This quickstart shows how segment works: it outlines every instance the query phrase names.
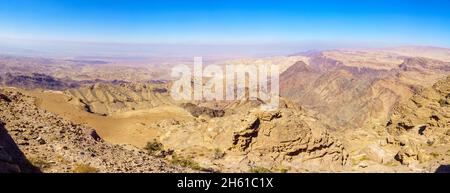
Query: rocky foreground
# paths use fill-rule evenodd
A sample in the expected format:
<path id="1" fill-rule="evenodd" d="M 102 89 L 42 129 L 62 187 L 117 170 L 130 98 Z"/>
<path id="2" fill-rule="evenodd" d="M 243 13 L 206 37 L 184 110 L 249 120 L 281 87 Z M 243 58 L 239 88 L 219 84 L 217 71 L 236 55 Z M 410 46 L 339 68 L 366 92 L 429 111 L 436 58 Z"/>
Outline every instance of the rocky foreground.
<path id="1" fill-rule="evenodd" d="M 14 89 L 0 89 L 0 173 L 5 172 L 117 172 L 184 172 L 190 170 L 167 164 L 164 160 L 152 156 L 141 150 L 129 146 L 109 144 L 100 138 L 93 129 L 83 125 L 75 124 L 56 115 L 37 108 L 34 104 L 34 99 L 19 92 Z"/>

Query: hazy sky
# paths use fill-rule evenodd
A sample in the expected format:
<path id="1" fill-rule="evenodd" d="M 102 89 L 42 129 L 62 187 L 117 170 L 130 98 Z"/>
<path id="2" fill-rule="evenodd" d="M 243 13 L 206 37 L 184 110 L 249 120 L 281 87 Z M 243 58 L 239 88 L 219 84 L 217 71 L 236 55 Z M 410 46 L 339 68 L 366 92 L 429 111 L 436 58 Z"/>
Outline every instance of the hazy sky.
<path id="1" fill-rule="evenodd" d="M 358 44 L 371 46 L 384 45 L 426 45 L 450 47 L 450 1 L 444 0 L 409 1 L 399 0 L 358 0 L 326 1 L 322 0 L 300 1 L 263 1 L 237 1 L 233 0 L 213 1 L 189 1 L 95 0 L 0 0 L 0 38 L 7 39 L 46 40 L 85 42 L 145 43 L 178 44 L 297 44 Z"/>

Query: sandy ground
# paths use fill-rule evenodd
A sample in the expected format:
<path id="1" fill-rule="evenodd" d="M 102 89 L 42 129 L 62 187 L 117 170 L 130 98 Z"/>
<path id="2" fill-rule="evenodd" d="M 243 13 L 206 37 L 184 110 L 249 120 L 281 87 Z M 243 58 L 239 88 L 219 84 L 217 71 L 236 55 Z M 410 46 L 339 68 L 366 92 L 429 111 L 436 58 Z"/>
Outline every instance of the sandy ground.
<path id="1" fill-rule="evenodd" d="M 181 108 L 173 106 L 162 106 L 151 109 L 125 112 L 116 114 L 109 116 L 103 116 L 86 112 L 82 110 L 82 108 L 74 105 L 67 102 L 69 98 L 61 92 L 43 91 L 27 91 L 28 94 L 37 97 L 36 104 L 41 108 L 60 115 L 67 119 L 77 123 L 85 124 L 95 129 L 102 138 L 111 143 L 120 144 L 130 144 L 139 147 L 145 146 L 147 142 L 152 140 L 158 136 L 159 132 L 155 129 L 150 127 L 152 123 L 166 119 L 189 119 L 193 117 L 187 112 Z"/>

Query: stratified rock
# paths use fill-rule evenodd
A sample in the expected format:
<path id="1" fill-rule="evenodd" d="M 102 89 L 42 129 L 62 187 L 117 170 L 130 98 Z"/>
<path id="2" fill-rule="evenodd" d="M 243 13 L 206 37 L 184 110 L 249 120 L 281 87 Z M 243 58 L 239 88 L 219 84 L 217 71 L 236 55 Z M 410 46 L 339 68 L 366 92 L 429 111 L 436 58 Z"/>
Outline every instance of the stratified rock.
<path id="1" fill-rule="evenodd" d="M 70 102 L 84 107 L 84 109 L 88 112 L 104 115 L 109 115 L 116 112 L 121 112 L 133 110 L 146 109 L 163 105 L 174 104 L 168 92 L 162 92 L 167 90 L 167 84 L 125 83 L 116 84 L 104 83 L 97 83 L 89 86 L 84 86 L 79 88 L 66 90 L 65 93 L 72 98 Z"/>

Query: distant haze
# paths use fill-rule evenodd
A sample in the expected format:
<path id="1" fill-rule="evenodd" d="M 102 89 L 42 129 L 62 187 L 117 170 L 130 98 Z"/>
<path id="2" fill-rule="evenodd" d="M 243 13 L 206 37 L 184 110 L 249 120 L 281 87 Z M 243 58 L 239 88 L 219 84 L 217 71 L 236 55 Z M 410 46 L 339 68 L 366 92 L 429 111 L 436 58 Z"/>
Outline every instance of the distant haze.
<path id="1" fill-rule="evenodd" d="M 300 52 L 312 50 L 319 50 L 345 48 L 374 48 L 395 45 L 374 43 L 354 43 L 332 42 L 311 42 L 259 44 L 156 44 L 109 43 L 91 42 L 58 41 L 46 40 L 13 39 L 0 38 L 0 54 L 6 54 L 36 57 L 44 57 L 74 59 L 96 59 L 120 61 L 121 60 L 155 60 L 153 61 L 164 60 L 167 62 L 185 60 L 192 60 L 193 57 L 199 56 L 204 57 L 206 62 L 249 57 L 263 57 L 288 55 Z"/>
<path id="2" fill-rule="evenodd" d="M 134 60 L 149 59 L 170 61 L 202 56 L 208 61 L 234 58 L 285 55 L 313 49 L 318 50 L 340 48 L 364 48 L 409 45 L 421 45 L 443 47 L 450 47 L 450 2 L 434 0 L 423 1 L 389 0 L 358 1 L 354 0 L 334 1 L 321 0 L 313 1 L 295 1 L 255 0 L 241 1 L 232 0 L 224 1 L 209 1 L 195 0 L 187 1 L 89 0 L 42 0 L 38 1 L 22 0 L 7 1 L 0 0 L 0 54 L 13 54 L 48 57 L 79 58 L 102 58 Z"/>

